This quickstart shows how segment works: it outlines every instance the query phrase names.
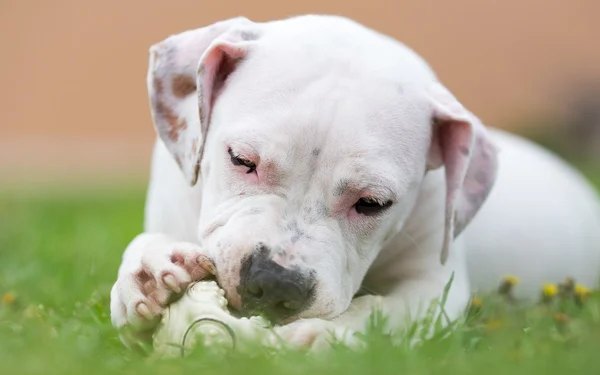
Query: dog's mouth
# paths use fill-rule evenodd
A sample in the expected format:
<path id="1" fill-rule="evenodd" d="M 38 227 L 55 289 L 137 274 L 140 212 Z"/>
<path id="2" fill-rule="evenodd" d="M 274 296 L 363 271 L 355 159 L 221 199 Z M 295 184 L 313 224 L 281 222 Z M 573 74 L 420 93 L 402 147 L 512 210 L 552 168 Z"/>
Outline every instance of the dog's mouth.
<path id="1" fill-rule="evenodd" d="M 286 317 L 282 319 L 273 314 L 264 311 L 267 309 L 262 309 L 254 306 L 250 306 L 247 304 L 243 304 L 241 297 L 238 292 L 229 293 L 225 288 L 225 297 L 228 302 L 228 309 L 232 316 L 239 318 L 249 318 L 259 316 L 270 322 L 271 324 L 278 325 L 285 325 L 300 319 L 300 316 L 296 314 L 295 315 Z"/>

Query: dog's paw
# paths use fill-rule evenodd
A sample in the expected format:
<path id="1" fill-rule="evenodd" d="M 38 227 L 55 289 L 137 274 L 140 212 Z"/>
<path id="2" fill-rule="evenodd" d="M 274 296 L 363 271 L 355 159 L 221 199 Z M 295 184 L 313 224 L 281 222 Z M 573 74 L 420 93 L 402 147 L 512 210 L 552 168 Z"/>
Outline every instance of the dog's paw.
<path id="1" fill-rule="evenodd" d="M 286 325 L 274 328 L 274 334 L 270 339 L 270 345 L 280 348 L 281 346 L 296 349 L 303 349 L 315 353 L 329 349 L 334 346 L 339 345 L 355 350 L 360 350 L 364 348 L 365 343 L 358 337 L 354 331 L 347 327 L 326 320 L 313 318 L 314 319 L 302 319 Z"/>
<path id="2" fill-rule="evenodd" d="M 215 273 L 215 267 L 208 257 L 203 254 L 200 247 L 192 243 L 160 241 L 154 243 L 146 237 L 132 242 L 126 251 L 118 278 L 111 291 L 111 316 L 112 324 L 119 329 L 127 328 L 131 331 L 141 334 L 150 333 L 160 321 L 161 315 L 165 307 L 183 293 L 191 282 L 201 280 Z"/>

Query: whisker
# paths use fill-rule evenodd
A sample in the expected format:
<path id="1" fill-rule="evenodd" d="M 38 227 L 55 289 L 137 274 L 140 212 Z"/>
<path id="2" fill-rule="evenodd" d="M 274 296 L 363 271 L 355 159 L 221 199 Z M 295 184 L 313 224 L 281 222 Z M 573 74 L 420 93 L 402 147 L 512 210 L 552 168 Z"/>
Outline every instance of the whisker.
<path id="1" fill-rule="evenodd" d="M 366 294 L 377 295 L 380 294 L 373 289 L 362 284 L 357 294 Z M 367 293 L 364 293 L 365 292 Z"/>

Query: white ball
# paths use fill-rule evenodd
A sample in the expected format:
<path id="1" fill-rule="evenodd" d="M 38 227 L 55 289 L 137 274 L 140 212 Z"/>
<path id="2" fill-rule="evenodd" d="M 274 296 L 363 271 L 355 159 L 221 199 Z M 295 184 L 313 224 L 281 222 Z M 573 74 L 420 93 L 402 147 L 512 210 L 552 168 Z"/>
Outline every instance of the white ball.
<path id="1" fill-rule="evenodd" d="M 266 328 L 269 323 L 260 317 L 240 318 L 233 317 L 227 307 L 228 303 L 224 295 L 224 291 L 213 281 L 201 281 L 191 285 L 183 296 L 165 310 L 161 322 L 154 335 L 154 342 L 155 354 L 161 356 L 183 356 L 189 353 L 191 349 L 201 346 L 208 350 L 215 351 L 232 350 L 244 345 L 246 342 L 260 340 L 263 335 L 268 334 Z"/>

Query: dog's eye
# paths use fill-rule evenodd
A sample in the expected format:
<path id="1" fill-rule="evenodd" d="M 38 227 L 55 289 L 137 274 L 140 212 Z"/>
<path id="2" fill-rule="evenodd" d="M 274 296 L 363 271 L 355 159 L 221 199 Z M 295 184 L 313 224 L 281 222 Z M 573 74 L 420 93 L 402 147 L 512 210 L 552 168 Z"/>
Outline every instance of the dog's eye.
<path id="1" fill-rule="evenodd" d="M 362 198 L 357 201 L 354 207 L 357 213 L 362 215 L 371 216 L 376 215 L 384 211 L 390 207 L 393 203 L 391 200 L 387 201 L 380 201 L 376 199 L 372 198 Z"/>
<path id="2" fill-rule="evenodd" d="M 256 164 L 235 154 L 234 153 L 231 148 L 230 149 L 229 147 L 228 152 L 231 158 L 231 161 L 234 166 L 238 166 L 242 165 L 248 168 L 248 169 L 247 173 L 251 173 L 255 171 L 256 169 Z"/>

